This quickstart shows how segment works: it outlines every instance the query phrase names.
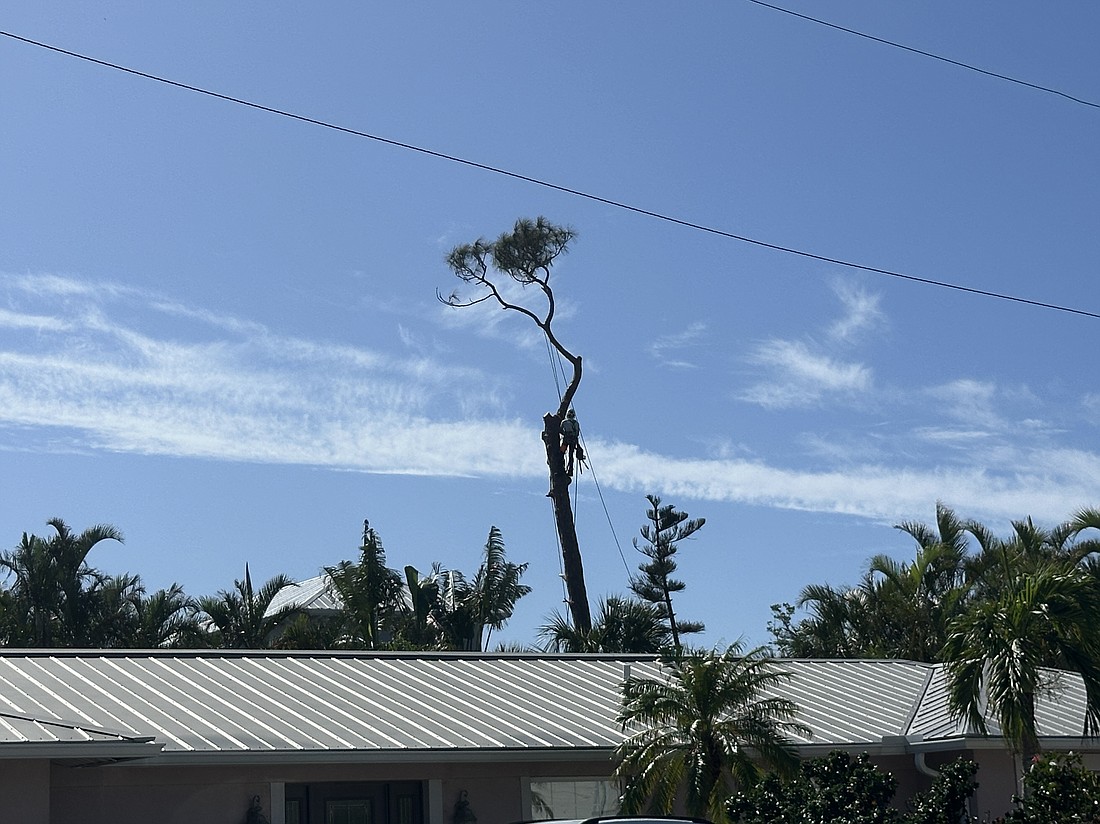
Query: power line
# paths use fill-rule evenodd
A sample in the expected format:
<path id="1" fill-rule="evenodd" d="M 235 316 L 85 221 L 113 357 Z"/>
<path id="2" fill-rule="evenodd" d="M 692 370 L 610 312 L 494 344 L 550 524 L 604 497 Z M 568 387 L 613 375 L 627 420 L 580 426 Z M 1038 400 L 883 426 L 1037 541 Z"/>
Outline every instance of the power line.
<path id="1" fill-rule="evenodd" d="M 1077 97 L 1056 89 L 1040 85 L 982 68 L 970 64 L 872 35 L 807 15 L 760 0 L 748 0 L 748 2 L 876 42 L 950 64 L 971 71 L 1043 92 L 1055 95 L 1085 106 L 1100 108 L 1100 103 Z"/>
<path id="2" fill-rule="evenodd" d="M 753 238 L 629 204 L 512 171 L 459 157 L 243 99 L 162 77 L 0 30 L 0 35 L 34 46 L 149 80 L 272 114 L 489 172 L 701 232 L 812 260 L 931 286 L 1098 319 L 1100 313 L 918 276 L 814 253 Z"/>

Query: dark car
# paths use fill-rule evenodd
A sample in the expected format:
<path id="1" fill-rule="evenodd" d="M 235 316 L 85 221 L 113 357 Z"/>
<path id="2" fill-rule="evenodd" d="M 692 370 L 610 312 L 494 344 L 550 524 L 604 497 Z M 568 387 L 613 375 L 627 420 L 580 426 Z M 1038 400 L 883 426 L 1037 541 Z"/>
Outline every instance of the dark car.
<path id="1" fill-rule="evenodd" d="M 526 822 L 518 822 L 515 824 L 713 824 L 705 819 L 682 816 L 599 816 L 583 819 L 545 819 Z"/>

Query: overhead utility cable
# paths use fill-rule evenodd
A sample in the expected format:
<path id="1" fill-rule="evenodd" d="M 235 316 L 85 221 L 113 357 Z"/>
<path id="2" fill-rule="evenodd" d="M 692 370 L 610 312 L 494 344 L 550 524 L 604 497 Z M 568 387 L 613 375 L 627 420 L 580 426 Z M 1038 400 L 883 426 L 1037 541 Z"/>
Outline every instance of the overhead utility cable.
<path id="1" fill-rule="evenodd" d="M 1064 98 L 1079 104 L 1100 109 L 1100 103 L 1080 98 L 1056 89 L 1036 84 L 939 55 L 852 29 L 759 0 L 748 0 L 748 2 L 873 41 L 947 63 L 971 71 Z"/>
<path id="2" fill-rule="evenodd" d="M 500 175 L 690 229 L 821 262 L 923 284 L 1092 318 L 1100 319 L 1100 313 L 932 279 L 809 252 L 741 235 L 600 196 L 515 172 L 302 115 L 165 78 L 0 30 L 0 35 L 38 47 L 160 83 L 280 116 Z"/>

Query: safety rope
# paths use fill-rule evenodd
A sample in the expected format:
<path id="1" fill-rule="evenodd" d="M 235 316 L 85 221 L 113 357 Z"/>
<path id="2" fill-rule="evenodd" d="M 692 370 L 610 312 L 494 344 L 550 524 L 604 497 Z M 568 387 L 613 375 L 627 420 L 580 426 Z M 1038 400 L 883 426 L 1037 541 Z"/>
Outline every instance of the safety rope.
<path id="1" fill-rule="evenodd" d="M 631 576 L 631 572 L 616 531 L 592 462 L 592 458 L 586 443 L 585 443 L 582 430 L 579 437 L 583 449 L 588 463 L 588 467 L 598 495 L 613 538 L 627 574 L 628 580 Z"/>

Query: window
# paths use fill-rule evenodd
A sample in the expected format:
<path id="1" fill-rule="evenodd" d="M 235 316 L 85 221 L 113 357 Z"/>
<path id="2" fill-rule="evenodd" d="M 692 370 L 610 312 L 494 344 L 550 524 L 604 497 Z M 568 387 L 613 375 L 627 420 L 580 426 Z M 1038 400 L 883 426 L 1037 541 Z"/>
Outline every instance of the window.
<path id="1" fill-rule="evenodd" d="M 602 815 L 613 815 L 619 813 L 620 781 L 608 779 L 532 779 L 531 784 L 531 818 L 537 820 L 556 818 L 579 819 Z"/>

